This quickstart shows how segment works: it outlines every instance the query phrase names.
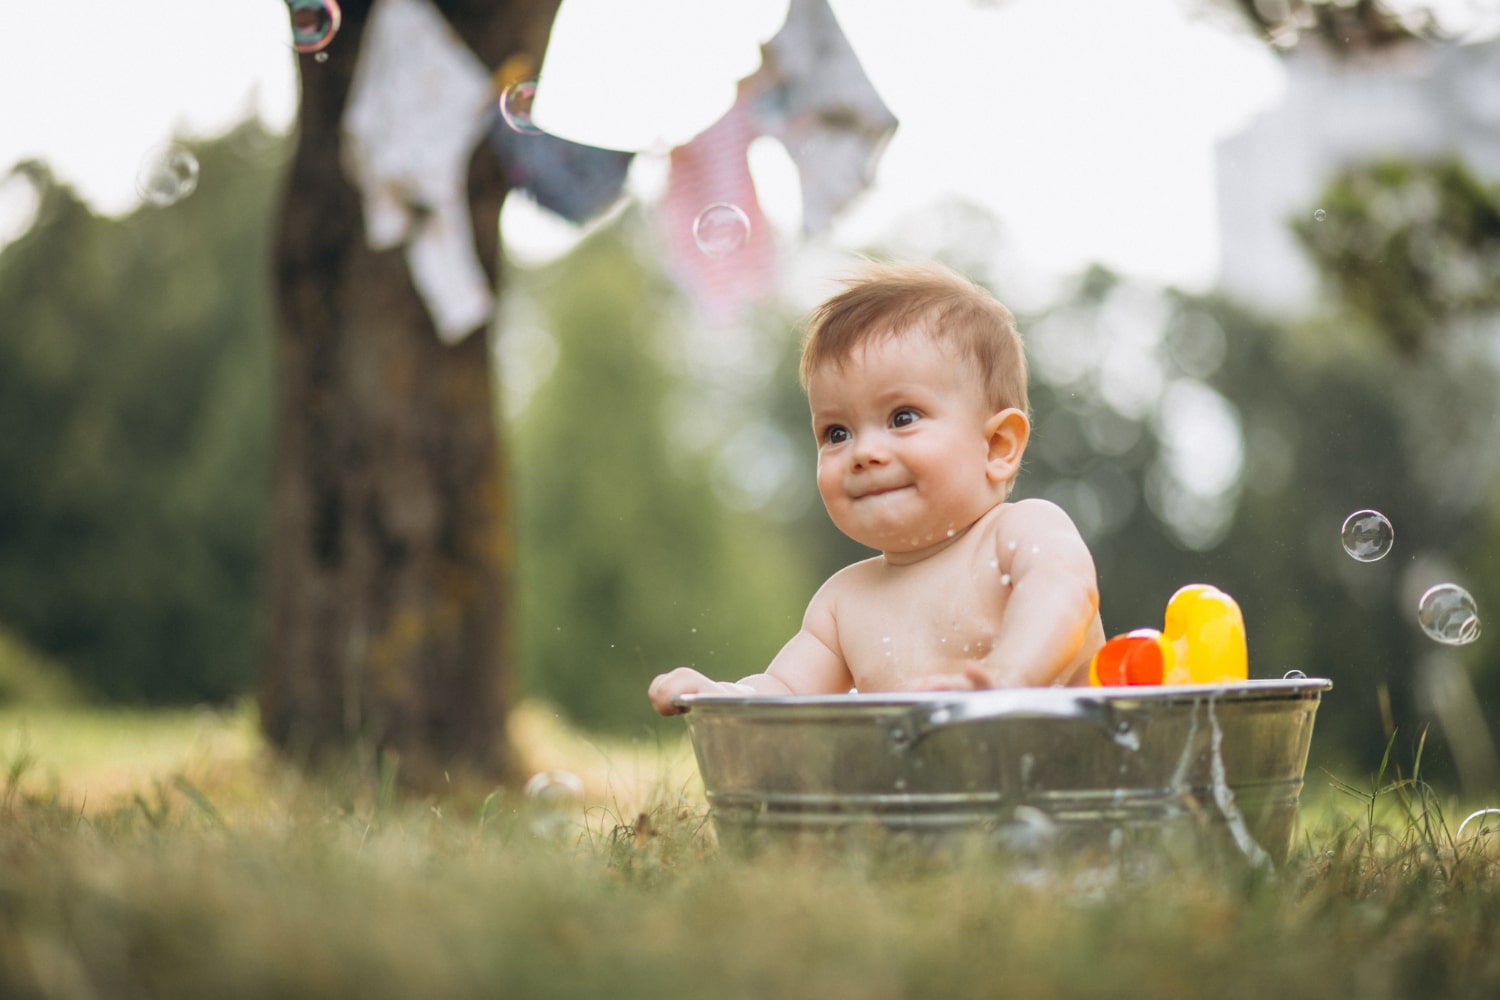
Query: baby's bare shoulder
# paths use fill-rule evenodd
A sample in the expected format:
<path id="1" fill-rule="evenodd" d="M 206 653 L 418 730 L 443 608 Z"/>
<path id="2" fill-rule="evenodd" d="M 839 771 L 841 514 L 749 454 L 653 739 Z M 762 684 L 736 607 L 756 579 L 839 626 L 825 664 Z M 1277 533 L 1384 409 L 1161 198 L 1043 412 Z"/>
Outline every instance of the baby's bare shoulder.
<path id="1" fill-rule="evenodd" d="M 858 593 L 868 586 L 875 572 L 879 557 L 875 557 L 851 564 L 841 569 L 828 578 L 815 594 L 812 600 L 812 606 L 832 607 L 837 604 L 841 596 Z"/>
<path id="2" fill-rule="evenodd" d="M 1041 498 L 1028 498 L 1012 503 L 1005 504 L 994 523 L 995 537 L 1002 542 L 1022 542 L 1042 537 L 1059 535 L 1078 536 L 1078 529 L 1068 514 L 1055 503 Z"/>

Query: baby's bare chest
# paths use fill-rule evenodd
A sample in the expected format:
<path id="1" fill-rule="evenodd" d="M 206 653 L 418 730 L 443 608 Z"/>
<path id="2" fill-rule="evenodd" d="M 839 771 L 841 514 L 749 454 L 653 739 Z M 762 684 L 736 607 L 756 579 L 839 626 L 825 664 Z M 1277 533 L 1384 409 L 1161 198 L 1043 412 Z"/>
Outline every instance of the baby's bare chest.
<path id="1" fill-rule="evenodd" d="M 1009 583 L 998 564 L 988 564 L 983 560 L 951 560 L 944 564 L 911 566 L 873 576 L 868 585 L 839 603 L 837 631 L 845 658 L 860 691 L 899 690 L 922 678 L 961 671 L 965 663 L 985 661 L 1003 620 L 1009 595 Z"/>

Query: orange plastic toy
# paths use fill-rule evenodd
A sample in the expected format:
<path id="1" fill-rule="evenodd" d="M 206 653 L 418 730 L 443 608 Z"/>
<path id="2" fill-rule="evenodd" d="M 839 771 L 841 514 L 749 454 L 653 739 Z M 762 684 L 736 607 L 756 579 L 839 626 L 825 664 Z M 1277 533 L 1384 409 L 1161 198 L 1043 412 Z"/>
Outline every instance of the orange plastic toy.
<path id="1" fill-rule="evenodd" d="M 1090 666 L 1090 683 L 1097 686 L 1232 683 L 1248 679 L 1248 660 L 1242 613 L 1232 597 L 1207 584 L 1190 584 L 1179 589 L 1167 603 L 1162 632 L 1144 627 L 1108 640 L 1095 655 Z"/>

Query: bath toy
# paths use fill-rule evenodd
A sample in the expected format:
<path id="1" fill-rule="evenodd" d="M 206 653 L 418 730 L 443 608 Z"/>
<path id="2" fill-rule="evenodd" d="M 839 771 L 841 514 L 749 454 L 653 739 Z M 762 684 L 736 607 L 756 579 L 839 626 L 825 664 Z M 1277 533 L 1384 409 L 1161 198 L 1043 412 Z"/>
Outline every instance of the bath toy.
<path id="1" fill-rule="evenodd" d="M 1207 584 L 1190 584 L 1179 589 L 1167 603 L 1162 631 L 1143 627 L 1110 639 L 1098 651 L 1090 664 L 1090 683 L 1097 686 L 1232 683 L 1248 679 L 1248 662 L 1242 613 L 1232 597 Z"/>

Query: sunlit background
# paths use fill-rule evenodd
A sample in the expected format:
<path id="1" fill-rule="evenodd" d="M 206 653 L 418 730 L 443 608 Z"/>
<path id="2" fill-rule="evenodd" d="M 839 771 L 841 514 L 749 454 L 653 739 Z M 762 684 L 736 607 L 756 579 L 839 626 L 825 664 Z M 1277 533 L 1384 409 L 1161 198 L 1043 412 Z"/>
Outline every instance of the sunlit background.
<path id="1" fill-rule="evenodd" d="M 1033 368 L 1036 433 L 1019 489 L 1065 506 L 1096 550 L 1108 633 L 1155 624 L 1175 587 L 1203 579 L 1238 597 L 1247 615 L 1253 677 L 1294 670 L 1334 678 L 1314 756 L 1368 764 L 1395 731 L 1434 725 L 1436 771 L 1476 792 L 1500 784 L 1494 744 L 1500 588 L 1500 385 L 1500 56 L 1494 3 L 1435 4 L 1440 29 L 1388 52 L 1355 50 L 1349 40 L 1258 36 L 1230 3 L 1205 0 L 934 0 L 845 0 L 831 4 L 874 88 L 899 121 L 869 186 L 821 233 L 804 237 L 799 171 L 780 142 L 756 139 L 748 161 L 774 248 L 774 293 L 732 322 L 709 322 L 664 265 L 668 153 L 721 116 L 787 5 L 744 5 L 744 21 L 692 15 L 698 3 L 631 4 L 650 31 L 628 42 L 570 15 L 567 1 L 542 70 L 535 120 L 577 141 L 634 151 L 624 199 L 596 222 L 575 226 L 516 193 L 500 221 L 513 281 L 501 307 L 497 352 L 521 502 L 523 687 L 589 727 L 646 727 L 645 680 L 679 661 L 728 677 L 763 664 L 828 570 L 858 556 L 817 509 L 794 363 L 798 319 L 861 254 L 943 258 L 988 285 L 1020 314 Z M 0 625 L 106 697 L 168 702 L 235 698 L 253 687 L 270 391 L 268 290 L 245 248 L 264 249 L 294 132 L 299 73 L 283 0 L 220 0 L 185 17 L 165 0 L 70 3 L 65 33 L 48 4 L 10 5 L 0 16 L 0 168 L 38 160 L 52 179 L 16 171 L 0 187 L 0 314 L 7 381 L 0 486 Z M 142 170 L 170 142 L 197 150 L 189 196 L 152 200 Z M 1393 531 L 1388 549 L 1342 532 L 1349 515 L 1369 509 Z"/>

